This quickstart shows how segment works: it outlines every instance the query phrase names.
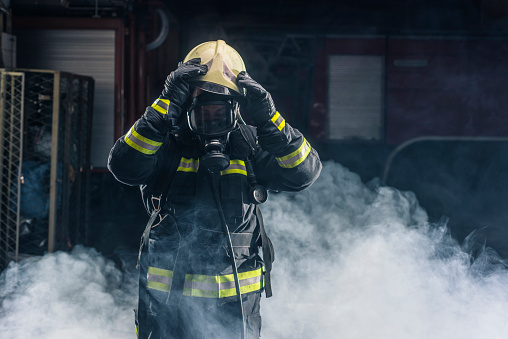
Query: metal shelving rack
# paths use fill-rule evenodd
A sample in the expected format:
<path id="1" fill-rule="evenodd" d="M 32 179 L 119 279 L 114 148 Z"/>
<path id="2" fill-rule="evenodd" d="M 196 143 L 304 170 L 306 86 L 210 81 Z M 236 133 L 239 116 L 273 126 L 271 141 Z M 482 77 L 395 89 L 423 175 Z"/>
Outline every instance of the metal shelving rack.
<path id="1" fill-rule="evenodd" d="M 94 83 L 92 78 L 64 72 L 47 70 L 18 69 L 14 71 L 0 70 L 0 165 L 0 269 L 4 269 L 11 260 L 17 261 L 20 254 L 36 255 L 69 248 L 78 243 L 87 243 L 88 208 L 89 202 L 91 122 L 92 116 Z"/>

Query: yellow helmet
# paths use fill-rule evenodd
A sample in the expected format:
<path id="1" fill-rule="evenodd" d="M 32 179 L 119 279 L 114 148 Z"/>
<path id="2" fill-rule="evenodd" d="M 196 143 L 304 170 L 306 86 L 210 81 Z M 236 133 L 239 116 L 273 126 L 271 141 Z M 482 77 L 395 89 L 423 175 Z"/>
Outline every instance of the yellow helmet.
<path id="1" fill-rule="evenodd" d="M 208 67 L 208 72 L 204 75 L 198 76 L 190 80 L 189 84 L 207 91 L 219 94 L 228 95 L 243 95 L 243 90 L 236 84 L 236 76 L 242 71 L 246 71 L 245 65 L 241 57 L 238 52 L 222 40 L 216 40 L 203 43 L 193 48 L 187 55 L 184 60 L 184 63 L 194 58 L 201 58 L 201 64 L 206 64 Z"/>

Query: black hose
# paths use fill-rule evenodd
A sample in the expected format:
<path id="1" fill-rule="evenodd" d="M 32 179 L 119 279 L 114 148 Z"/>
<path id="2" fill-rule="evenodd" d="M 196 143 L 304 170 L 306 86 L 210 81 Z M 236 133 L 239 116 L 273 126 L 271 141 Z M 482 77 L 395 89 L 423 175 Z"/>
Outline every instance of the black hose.
<path id="1" fill-rule="evenodd" d="M 211 184 L 214 196 L 219 212 L 225 235 L 226 235 L 227 244 L 231 257 L 231 261 L 234 277 L 236 291 L 241 313 L 242 325 L 241 338 L 244 339 L 246 338 L 246 321 L 244 312 L 243 308 L 243 304 L 237 268 L 236 261 L 229 229 L 224 214 L 217 189 L 218 185 L 217 179 L 218 177 L 217 173 L 209 173 L 212 178 Z"/>

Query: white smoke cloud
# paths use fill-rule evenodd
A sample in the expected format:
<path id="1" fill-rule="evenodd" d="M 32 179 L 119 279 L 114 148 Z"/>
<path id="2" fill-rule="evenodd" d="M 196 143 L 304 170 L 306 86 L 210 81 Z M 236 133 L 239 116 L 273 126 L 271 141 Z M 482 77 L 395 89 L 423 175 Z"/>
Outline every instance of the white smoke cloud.
<path id="1" fill-rule="evenodd" d="M 11 264 L 9 268 L 3 272 L 0 278 L 0 338 L 13 339 L 41 338 L 54 339 L 71 338 L 75 339 L 106 338 L 136 338 L 134 328 L 133 311 L 137 294 L 133 277 L 123 273 L 115 267 L 113 262 L 103 257 L 95 250 L 78 246 L 70 253 L 59 252 L 21 261 L 17 266 Z"/>
<path id="2" fill-rule="evenodd" d="M 461 338 L 506 338 L 508 327 L 506 316 L 508 308 L 508 272 L 493 250 L 479 248 L 474 240 L 480 235 L 474 234 L 462 247 L 450 237 L 445 224 L 432 225 L 413 194 L 378 185 L 374 182 L 364 185 L 357 175 L 332 162 L 326 162 L 319 180 L 307 190 L 294 194 L 273 194 L 262 207 L 268 232 L 274 243 L 276 254 L 272 276 L 274 293 L 272 298 L 262 300 L 263 338 Z M 132 310 L 136 305 L 137 289 L 134 274 L 121 272 L 94 250 L 78 247 L 71 253 L 57 253 L 23 261 L 17 267 L 13 265 L 0 275 L 0 338 L 135 338 Z M 471 249 L 481 254 L 474 260 L 468 253 Z"/>
<path id="3" fill-rule="evenodd" d="M 264 209 L 267 227 L 276 249 L 273 276 L 274 297 L 263 300 L 262 313 L 264 320 L 263 336 L 269 338 L 506 338 L 508 327 L 506 312 L 508 308 L 508 272 L 493 250 L 484 250 L 472 265 L 471 258 L 450 236 L 445 225 L 429 225 L 426 212 L 419 206 L 414 194 L 374 184 L 363 185 L 358 176 L 337 164 L 327 162 L 324 167 L 322 175 L 310 189 L 294 195 L 274 195 Z"/>

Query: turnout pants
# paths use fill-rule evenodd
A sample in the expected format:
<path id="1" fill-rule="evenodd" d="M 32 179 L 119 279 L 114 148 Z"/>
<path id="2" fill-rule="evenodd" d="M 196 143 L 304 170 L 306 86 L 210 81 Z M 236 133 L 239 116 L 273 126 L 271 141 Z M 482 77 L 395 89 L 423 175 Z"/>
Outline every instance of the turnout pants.
<path id="1" fill-rule="evenodd" d="M 240 339 L 242 322 L 239 306 L 237 301 L 218 304 L 211 306 L 209 301 L 191 297 L 183 297 L 178 305 L 156 305 L 152 304 L 148 315 L 145 319 L 146 324 L 140 323 L 138 328 L 143 328 L 144 337 L 139 336 L 140 339 L 166 339 L 170 338 L 187 339 Z M 246 339 L 260 339 L 261 322 L 260 311 L 260 293 L 252 293 L 243 297 L 243 306 L 246 319 L 247 335 Z"/>

